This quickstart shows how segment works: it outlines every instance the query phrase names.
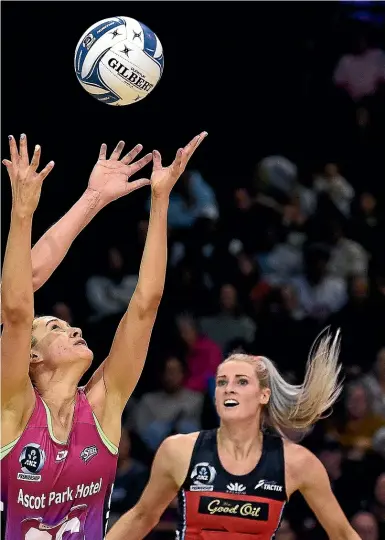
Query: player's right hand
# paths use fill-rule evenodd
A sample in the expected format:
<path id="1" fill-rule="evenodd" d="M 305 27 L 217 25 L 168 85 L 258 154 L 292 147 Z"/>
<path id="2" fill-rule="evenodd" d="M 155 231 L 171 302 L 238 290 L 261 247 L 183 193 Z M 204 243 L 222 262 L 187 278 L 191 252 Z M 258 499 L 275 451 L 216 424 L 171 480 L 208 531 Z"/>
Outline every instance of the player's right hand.
<path id="1" fill-rule="evenodd" d="M 101 147 L 99 157 L 90 176 L 88 188 L 98 193 L 102 204 L 105 205 L 146 185 L 150 185 L 150 180 L 145 178 L 129 181 L 130 177 L 140 170 L 152 160 L 152 154 L 150 153 L 138 160 L 134 161 L 137 156 L 143 149 L 142 145 L 137 145 L 120 160 L 120 156 L 125 145 L 124 141 L 120 141 L 108 159 L 107 158 L 107 146 L 103 143 Z"/>
<path id="2" fill-rule="evenodd" d="M 37 169 L 39 165 L 41 152 L 41 147 L 37 145 L 30 163 L 29 160 L 26 135 L 22 134 L 20 138 L 20 149 L 17 148 L 17 143 L 12 135 L 9 136 L 9 140 L 11 161 L 5 159 L 1 162 L 6 166 L 10 178 L 12 191 L 12 211 L 24 217 L 32 215 L 36 209 L 40 198 L 42 183 L 54 166 L 54 161 L 49 162 L 43 170 L 38 173 Z"/>

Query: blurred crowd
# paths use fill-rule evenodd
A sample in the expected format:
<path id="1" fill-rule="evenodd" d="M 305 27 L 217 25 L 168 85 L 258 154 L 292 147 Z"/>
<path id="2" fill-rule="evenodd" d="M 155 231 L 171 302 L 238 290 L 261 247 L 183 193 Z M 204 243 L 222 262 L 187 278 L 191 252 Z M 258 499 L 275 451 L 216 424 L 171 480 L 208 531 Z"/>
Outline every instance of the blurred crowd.
<path id="1" fill-rule="evenodd" d="M 336 496 L 362 540 L 385 539 L 385 235 L 382 162 L 384 155 L 385 52 L 371 45 L 364 33 L 355 34 L 354 49 L 335 60 L 333 76 L 328 83 L 330 101 L 336 114 L 329 129 L 350 144 L 349 166 L 344 170 L 336 156 L 312 169 L 283 155 L 268 155 L 256 165 L 254 176 L 234 190 L 233 199 L 226 206 L 218 203 L 218 195 L 198 170 L 187 170 L 173 191 L 169 212 L 169 260 L 166 287 L 142 380 L 125 411 L 116 482 L 112 498 L 111 522 L 137 502 L 147 481 L 154 453 L 167 435 L 215 427 L 219 424 L 213 401 L 215 370 L 223 358 L 236 349 L 271 357 L 290 382 L 301 382 L 311 344 L 324 327 L 342 328 L 342 359 L 345 379 L 344 394 L 329 417 L 319 422 L 302 443 L 316 453 L 326 467 Z M 97 360 L 95 366 L 106 356 L 113 334 L 135 288 L 148 224 L 148 202 L 137 225 L 136 236 L 123 246 L 109 245 L 104 256 L 104 267 L 84 277 L 82 297 L 88 304 L 80 310 L 57 291 L 52 311 L 59 317 L 82 327 Z M 324 536 L 311 511 L 296 494 L 287 506 L 276 540 L 315 540 Z M 151 538 L 172 539 L 177 517 L 175 501 L 166 512 Z"/>

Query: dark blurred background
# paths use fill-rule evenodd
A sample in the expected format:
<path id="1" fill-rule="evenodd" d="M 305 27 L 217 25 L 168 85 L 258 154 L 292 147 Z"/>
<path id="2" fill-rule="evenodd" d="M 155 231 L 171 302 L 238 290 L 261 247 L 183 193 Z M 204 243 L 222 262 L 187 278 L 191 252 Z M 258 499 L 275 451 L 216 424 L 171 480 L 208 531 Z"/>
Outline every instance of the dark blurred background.
<path id="1" fill-rule="evenodd" d="M 102 141 L 112 149 L 121 138 L 129 148 L 142 142 L 145 151 L 160 150 L 166 163 L 172 160 L 177 149 L 202 130 L 210 132 L 174 191 L 169 211 L 169 264 L 165 294 L 158 316 L 144 373 L 125 413 L 117 479 L 112 502 L 112 521 L 136 502 L 146 482 L 153 454 L 165 436 L 218 425 L 212 399 L 214 371 L 222 358 L 235 348 L 272 357 L 289 380 L 300 383 L 310 345 L 324 326 L 342 327 L 345 394 L 329 418 L 319 423 L 303 443 L 319 456 L 327 468 L 336 496 L 363 540 L 385 539 L 385 262 L 384 205 L 385 151 L 385 7 L 383 2 L 257 2 L 2 2 L 2 158 L 9 156 L 7 134 L 27 133 L 30 145 L 41 144 L 44 164 L 53 158 L 57 166 L 45 185 L 34 223 L 34 242 L 78 199 L 85 189 Z M 53 313 L 80 327 L 95 354 L 95 367 L 105 358 L 119 320 L 134 289 L 148 223 L 148 190 L 143 189 L 106 207 L 80 235 L 61 266 L 36 295 L 36 314 Z M 83 32 L 97 20 L 118 15 L 134 17 L 156 32 L 164 47 L 165 71 L 158 86 L 145 101 L 123 108 L 110 107 L 91 98 L 76 80 L 73 65 L 74 48 Z M 292 497 L 276 540 L 305 540 L 325 537 L 300 496 Z M 172 539 L 176 517 L 173 503 L 150 538 Z M 4 249 L 9 225 L 10 191 L 5 172 L 2 183 L 2 245 Z"/>

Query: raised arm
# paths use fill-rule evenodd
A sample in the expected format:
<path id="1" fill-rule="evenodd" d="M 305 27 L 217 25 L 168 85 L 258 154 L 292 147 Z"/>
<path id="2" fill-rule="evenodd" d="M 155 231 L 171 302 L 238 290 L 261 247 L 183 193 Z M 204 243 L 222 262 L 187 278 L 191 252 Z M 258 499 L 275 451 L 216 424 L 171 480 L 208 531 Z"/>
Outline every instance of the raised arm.
<path id="1" fill-rule="evenodd" d="M 160 446 L 153 461 L 150 478 L 146 487 L 140 499 L 136 505 L 119 519 L 106 536 L 106 540 L 142 540 L 158 523 L 165 510 L 177 494 L 180 487 L 174 477 L 172 469 L 177 465 L 180 460 L 180 450 L 178 450 L 178 440 L 174 437 L 169 437 Z"/>
<path id="2" fill-rule="evenodd" d="M 10 227 L 3 265 L 2 296 L 2 307 L 4 328 L 2 336 L 1 397 L 3 415 L 10 411 L 14 416 L 15 426 L 19 425 L 24 412 L 34 401 L 32 386 L 29 379 L 30 348 L 32 325 L 34 314 L 32 279 L 31 246 L 31 235 L 32 219 L 40 197 L 42 182 L 53 167 L 52 161 L 39 173 L 36 172 L 40 158 L 40 147 L 36 146 L 31 165 L 29 161 L 26 138 L 22 136 L 20 143 L 20 155 L 18 152 L 16 143 L 13 137 L 10 138 L 12 160 L 18 163 L 18 170 L 16 175 L 11 177 L 12 197 L 12 209 Z M 7 423 L 7 417 L 2 419 Z"/>
<path id="3" fill-rule="evenodd" d="M 91 174 L 87 189 L 81 197 L 64 216 L 45 233 L 32 249 L 32 286 L 35 293 L 49 278 L 64 258 L 70 247 L 77 236 L 101 209 L 111 202 L 151 182 L 147 179 L 143 178 L 128 183 L 128 178 L 137 172 L 150 162 L 152 155 L 148 154 L 136 162 L 132 163 L 143 147 L 139 145 L 135 146 L 129 153 L 119 160 L 122 151 L 124 147 L 124 142 L 120 141 L 107 161 L 106 155 L 107 149 L 106 145 L 102 144 L 97 162 Z M 6 166 L 11 182 L 16 180 L 22 161 L 13 137 L 10 141 L 11 161 L 5 159 L 2 163 Z M 23 135 L 23 144 L 27 145 L 27 137 Z"/>
<path id="4" fill-rule="evenodd" d="M 120 141 L 109 159 L 106 159 L 107 145 L 103 144 L 100 150 L 99 158 L 91 174 L 87 189 L 81 197 L 62 218 L 49 229 L 36 244 L 32 250 L 33 288 L 36 292 L 49 278 L 64 258 L 74 240 L 96 215 L 104 207 L 111 202 L 145 185 L 149 185 L 149 180 L 143 178 L 132 182 L 127 182 L 128 178 L 147 164 L 151 159 L 151 153 L 147 155 L 139 161 L 132 163 L 143 147 L 138 145 L 119 161 L 120 155 L 124 147 L 124 142 Z"/>
<path id="5" fill-rule="evenodd" d="M 33 291 L 37 291 L 49 278 L 62 261 L 67 253 L 71 245 L 78 235 L 100 210 L 103 206 L 99 193 L 88 188 L 80 198 L 60 220 L 50 227 L 34 246 L 32 252 Z"/>
<path id="6" fill-rule="evenodd" d="M 162 167 L 160 154 L 154 150 L 153 159 L 153 171 L 151 179 L 152 200 L 148 232 L 140 269 L 138 283 L 127 310 L 119 325 L 108 357 L 96 372 L 87 386 L 89 400 L 102 417 L 106 411 L 109 418 L 106 422 L 101 418 L 102 423 L 110 425 L 110 414 L 117 418 L 116 413 L 122 411 L 140 376 L 146 359 L 150 339 L 164 287 L 167 261 L 167 215 L 170 192 L 184 170 L 193 153 L 207 134 L 203 133 L 191 141 L 184 149 L 180 149 L 172 165 L 166 168 Z M 103 401 L 110 396 L 108 403 Z"/>
<path id="7" fill-rule="evenodd" d="M 318 458 L 308 451 L 304 449 L 304 454 L 301 465 L 301 479 L 299 490 L 314 513 L 331 540 L 360 540 L 359 536 L 350 525 L 331 489 L 330 482 L 326 470 Z M 311 474 L 307 473 L 311 470 Z"/>

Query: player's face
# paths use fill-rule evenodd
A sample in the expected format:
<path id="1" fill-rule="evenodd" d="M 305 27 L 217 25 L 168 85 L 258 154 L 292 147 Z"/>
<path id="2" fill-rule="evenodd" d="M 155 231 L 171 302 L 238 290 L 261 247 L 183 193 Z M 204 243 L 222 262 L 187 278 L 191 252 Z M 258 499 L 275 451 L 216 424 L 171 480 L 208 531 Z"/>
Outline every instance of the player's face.
<path id="1" fill-rule="evenodd" d="M 346 403 L 346 407 L 349 414 L 353 419 L 360 419 L 364 417 L 367 413 L 368 409 L 368 397 L 365 388 L 362 386 L 356 386 L 349 390 Z"/>
<path id="2" fill-rule="evenodd" d="M 230 361 L 220 365 L 217 373 L 215 397 L 217 410 L 219 417 L 223 420 L 231 420 L 256 419 L 262 406 L 267 404 L 270 394 L 270 390 L 266 388 L 261 388 L 259 381 L 256 375 L 255 366 L 246 362 L 238 361 Z"/>
<path id="3" fill-rule="evenodd" d="M 81 360 L 88 363 L 92 362 L 93 354 L 82 337 L 81 329 L 72 327 L 66 322 L 56 318 L 50 317 L 41 317 L 33 331 L 33 336 L 37 342 L 34 349 L 41 358 L 46 362 L 54 365 Z"/>

